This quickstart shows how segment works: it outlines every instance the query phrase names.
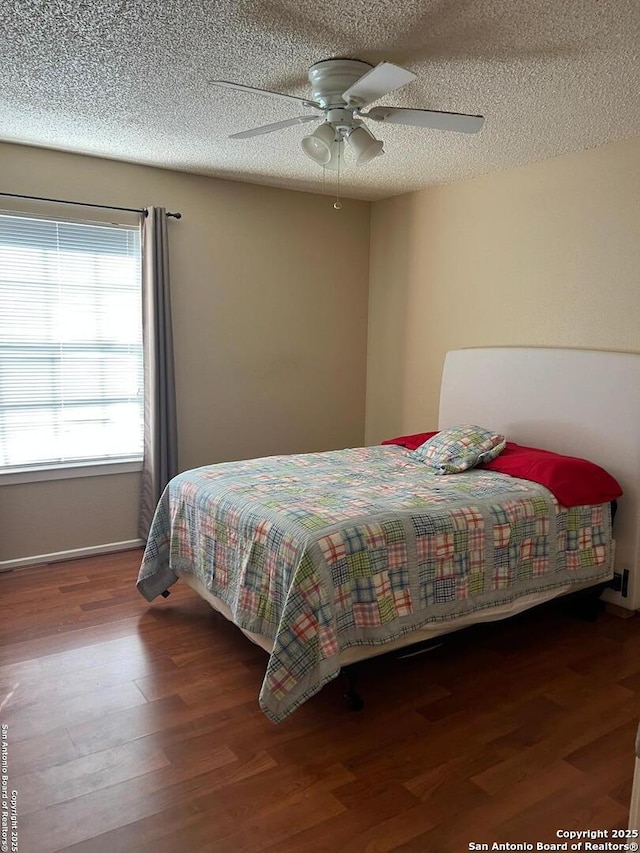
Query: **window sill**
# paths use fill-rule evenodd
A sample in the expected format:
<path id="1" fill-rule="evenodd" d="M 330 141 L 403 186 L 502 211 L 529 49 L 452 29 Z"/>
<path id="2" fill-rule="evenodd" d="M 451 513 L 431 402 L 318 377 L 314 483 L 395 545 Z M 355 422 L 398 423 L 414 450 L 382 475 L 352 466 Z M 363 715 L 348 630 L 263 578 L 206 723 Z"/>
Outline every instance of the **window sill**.
<path id="1" fill-rule="evenodd" d="M 69 464 L 39 468 L 10 470 L 5 472 L 0 472 L 0 487 L 10 485 L 34 482 L 40 482 L 64 479 L 72 479 L 96 476 L 140 472 L 142 468 L 142 460 L 128 460 L 126 461 L 111 461 Z"/>

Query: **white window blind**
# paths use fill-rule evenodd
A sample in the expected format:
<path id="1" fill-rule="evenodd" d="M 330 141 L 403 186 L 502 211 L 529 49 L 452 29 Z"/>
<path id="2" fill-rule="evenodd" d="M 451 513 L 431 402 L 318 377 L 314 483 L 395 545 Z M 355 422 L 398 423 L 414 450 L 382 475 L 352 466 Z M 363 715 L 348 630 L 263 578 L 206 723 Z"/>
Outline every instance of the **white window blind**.
<path id="1" fill-rule="evenodd" d="M 0 472 L 65 464 L 141 459 L 143 436 L 143 373 L 142 350 L 140 232 L 138 227 L 53 220 L 0 213 Z"/>

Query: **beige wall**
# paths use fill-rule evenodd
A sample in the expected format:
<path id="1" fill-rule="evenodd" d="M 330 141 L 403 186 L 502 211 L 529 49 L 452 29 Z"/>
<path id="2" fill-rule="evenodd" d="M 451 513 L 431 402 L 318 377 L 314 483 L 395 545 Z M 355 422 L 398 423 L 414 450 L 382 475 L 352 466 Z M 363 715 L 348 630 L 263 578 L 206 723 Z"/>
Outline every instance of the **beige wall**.
<path id="1" fill-rule="evenodd" d="M 439 385 L 444 356 L 447 350 L 475 346 L 504 345 L 562 346 L 640 352 L 640 139 L 636 138 L 454 185 L 443 186 L 379 202 L 372 206 L 366 439 L 369 444 L 399 433 L 426 430 L 437 426 Z"/>
<path id="2" fill-rule="evenodd" d="M 369 239 L 369 204 L 347 201 L 338 215 L 327 198 L 27 147 L 0 144 L 0 190 L 129 206 L 156 204 L 184 213 L 182 222 L 170 222 L 181 468 L 279 452 L 307 451 L 360 444 L 363 439 L 367 288 L 370 284 L 366 440 L 372 443 L 395 433 L 436 427 L 441 366 L 447 349 L 487 345 L 553 345 L 640 351 L 640 140 L 635 139 L 454 185 L 436 188 L 373 204 Z M 136 538 L 137 475 L 122 475 L 0 487 L 0 561 Z M 322 260 L 331 248 L 331 266 Z"/>
<path id="3" fill-rule="evenodd" d="M 179 429 L 179 454 L 181 469 L 222 461 L 279 453 L 311 451 L 358 445 L 363 441 L 364 423 L 370 204 L 348 200 L 338 214 L 328 198 L 22 146 L 0 144 L 0 190 L 8 192 L 50 196 L 134 207 L 156 204 L 183 213 L 181 222 L 169 221 Z M 137 475 L 123 475 L 0 487 L 0 561 L 136 538 Z"/>

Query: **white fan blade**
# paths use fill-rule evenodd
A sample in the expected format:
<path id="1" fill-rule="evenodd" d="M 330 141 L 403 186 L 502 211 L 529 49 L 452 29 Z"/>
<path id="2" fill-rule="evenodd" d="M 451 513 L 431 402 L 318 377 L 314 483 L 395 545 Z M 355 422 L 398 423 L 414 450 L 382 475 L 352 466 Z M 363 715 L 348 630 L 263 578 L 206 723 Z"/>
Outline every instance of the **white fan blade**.
<path id="1" fill-rule="evenodd" d="M 285 120 L 233 134 L 228 138 L 237 139 L 243 139 L 269 133 L 299 124 L 303 124 L 312 121 L 320 121 L 322 117 L 314 115 L 307 115 Z"/>
<path id="2" fill-rule="evenodd" d="M 363 75 L 343 93 L 342 97 L 347 103 L 358 102 L 364 105 L 372 102 L 416 79 L 416 75 L 402 67 L 386 62 L 382 62 Z"/>
<path id="3" fill-rule="evenodd" d="M 305 106 L 321 109 L 320 105 L 311 100 L 276 92 L 252 87 L 241 84 L 224 81 L 212 80 L 208 83 L 214 86 L 268 97 L 276 99 L 292 101 Z"/>
<path id="4" fill-rule="evenodd" d="M 360 117 L 388 123 L 467 133 L 476 133 L 482 129 L 485 120 L 482 116 L 453 113 L 430 110 L 412 109 L 396 107 L 374 107 L 367 113 L 360 113 Z"/>

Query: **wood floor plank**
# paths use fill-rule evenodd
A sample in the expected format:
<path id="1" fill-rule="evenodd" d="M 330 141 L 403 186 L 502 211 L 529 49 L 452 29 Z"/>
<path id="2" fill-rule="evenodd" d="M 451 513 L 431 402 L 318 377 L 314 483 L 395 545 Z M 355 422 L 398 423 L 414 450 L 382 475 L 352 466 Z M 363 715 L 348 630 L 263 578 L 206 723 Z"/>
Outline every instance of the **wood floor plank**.
<path id="1" fill-rule="evenodd" d="M 20 812 L 22 816 L 43 808 L 77 798 L 89 793 L 168 767 L 171 762 L 162 750 L 149 745 L 144 741 L 133 741 L 126 744 L 86 756 L 81 756 L 42 770 L 36 770 L 12 777 L 12 784 L 21 791 Z"/>
<path id="2" fill-rule="evenodd" d="M 142 853 L 147 850 L 159 853 L 177 851 L 181 853 L 191 853 L 190 835 L 194 826 L 201 824 L 203 815 L 195 804 L 187 802 L 178 806 L 164 808 L 161 812 L 84 840 L 65 848 L 66 853 L 134 853 Z M 210 839 L 211 835 L 211 827 L 207 824 Z"/>
<path id="3" fill-rule="evenodd" d="M 32 670 L 21 672 L 19 667 L 12 668 L 12 672 L 0 675 L 0 685 L 6 688 L 12 687 L 12 695 L 7 707 L 14 710 L 44 703 L 48 706 L 59 704 L 89 693 L 117 688 L 132 681 L 148 702 L 149 698 L 140 687 L 140 682 L 149 675 L 149 664 L 145 656 L 135 654 L 125 648 L 117 658 L 101 660 L 98 656 L 95 663 L 88 666 L 86 660 L 78 669 L 62 670 L 53 675 L 49 668 L 41 667 L 37 673 Z M 176 672 L 177 668 L 169 656 L 159 656 L 155 659 L 153 668 L 159 678 L 165 677 L 170 672 Z"/>
<path id="4" fill-rule="evenodd" d="M 11 750 L 11 778 L 58 766 L 79 757 L 79 754 L 65 727 L 60 726 L 41 735 L 33 736 L 20 742 L 20 746 Z"/>
<path id="5" fill-rule="evenodd" d="M 26 815 L 22 823 L 21 836 L 27 850 L 33 849 L 43 853 L 64 850 L 71 845 L 162 812 L 167 808 L 207 795 L 237 779 L 263 772 L 273 766 L 268 757 L 258 754 L 241 766 L 225 747 L 210 751 L 207 761 L 207 772 L 197 772 L 202 768 L 188 769 L 166 767 L 148 772 L 141 776 L 46 807 Z"/>
<path id="6" fill-rule="evenodd" d="M 89 721 L 96 726 L 105 713 L 112 710 L 132 707 L 146 704 L 146 699 L 132 681 L 115 686 L 96 690 L 66 699 L 59 699 L 54 702 L 13 709 L 10 702 L 2 710 L 7 724 L 11 727 L 11 738 L 14 743 L 52 730 L 58 727 L 62 720 L 68 728 Z"/>
<path id="7" fill-rule="evenodd" d="M 200 798 L 196 803 L 210 815 L 209 826 L 216 825 L 216 838 L 207 840 L 202 850 L 216 850 L 221 843 L 227 849 L 245 853 L 262 849 L 271 844 L 281 844 L 297 831 L 314 827 L 326 820 L 345 811 L 345 807 L 335 794 L 335 790 L 351 777 L 340 765 L 332 765 L 307 774 L 291 786 L 284 775 L 279 779 L 272 773 L 276 785 L 267 795 L 262 790 L 252 800 L 253 804 L 245 813 L 242 820 L 237 820 L 237 802 L 249 790 L 254 790 L 261 781 L 258 776 L 230 789 L 222 789 L 214 807 Z M 245 801 L 252 802 L 249 796 Z"/>
<path id="8" fill-rule="evenodd" d="M 619 620 L 604 612 L 593 624 L 577 621 L 560 605 L 553 605 L 450 637 L 443 646 L 409 661 L 385 658 L 362 665 L 358 684 L 367 704 L 359 715 L 344 710 L 341 683 L 333 681 L 278 727 L 260 712 L 257 699 L 268 657 L 182 583 L 173 586 L 170 597 L 148 605 L 134 588 L 141 553 L 133 551 L 0 575 L 4 607 L 0 653 L 0 722 L 9 725 L 10 784 L 19 790 L 20 853 L 127 853 L 332 853 L 344 850 L 452 853 L 468 849 L 469 841 L 549 841 L 567 815 L 575 828 L 625 826 L 634 764 L 633 741 L 640 715 L 640 619 Z"/>
<path id="9" fill-rule="evenodd" d="M 60 632 L 53 630 L 41 637 L 29 640 L 24 640 L 10 635 L 9 629 L 0 645 L 0 665 L 9 665 L 21 661 L 37 660 L 69 650 L 89 648 L 94 644 L 98 645 L 110 639 L 136 636 L 140 613 L 123 620 L 115 620 L 106 624 L 91 625 L 69 632 Z M 2 580 L 0 576 L 0 590 L 2 587 Z"/>
<path id="10" fill-rule="evenodd" d="M 585 702 L 555 721 L 544 738 L 475 777 L 474 781 L 489 793 L 494 794 L 555 761 L 556 757 L 564 757 L 597 738 L 601 732 L 607 732 L 623 723 L 640 719 L 640 706 L 630 703 L 623 688 L 612 685 L 608 691 L 597 696 L 589 703 Z"/>
<path id="11" fill-rule="evenodd" d="M 426 851 L 467 849 L 470 841 L 489 843 L 496 841 L 512 841 L 516 838 L 505 838 L 503 832 L 498 830 L 510 819 L 517 820 L 518 816 L 542 802 L 553 801 L 560 793 L 578 788 L 583 783 L 583 776 L 577 769 L 562 761 L 556 761 L 532 776 L 524 777 L 506 790 L 498 797 L 464 808 L 463 820 L 452 822 L 445 819 L 435 820 L 431 829 L 416 837 L 417 849 Z M 541 831 L 556 831 L 559 825 L 554 825 L 540 815 L 538 826 L 527 834 L 523 834 L 516 839 L 521 842 L 543 840 L 538 836 Z"/>
<path id="12" fill-rule="evenodd" d="M 572 793 L 565 790 L 558 792 L 551 797 L 539 801 L 516 816 L 499 824 L 496 830 L 500 837 L 509 840 L 536 835 L 540 841 L 548 843 L 557 841 L 556 828 L 563 826 L 569 813 L 573 826 L 589 828 L 593 827 L 610 831 L 628 818 L 628 811 L 606 795 L 597 796 L 591 786 L 587 785 Z"/>

